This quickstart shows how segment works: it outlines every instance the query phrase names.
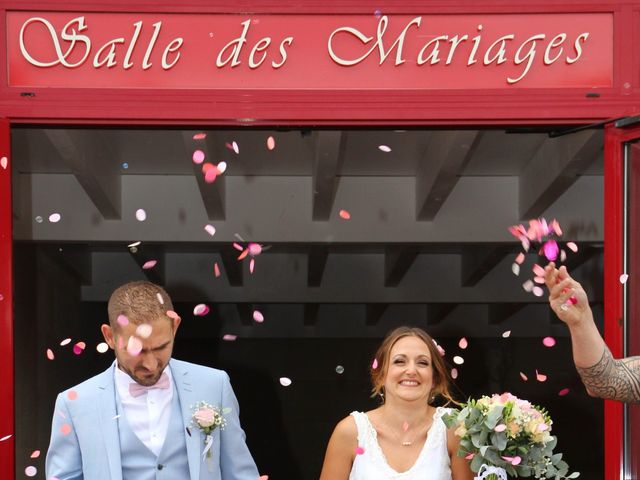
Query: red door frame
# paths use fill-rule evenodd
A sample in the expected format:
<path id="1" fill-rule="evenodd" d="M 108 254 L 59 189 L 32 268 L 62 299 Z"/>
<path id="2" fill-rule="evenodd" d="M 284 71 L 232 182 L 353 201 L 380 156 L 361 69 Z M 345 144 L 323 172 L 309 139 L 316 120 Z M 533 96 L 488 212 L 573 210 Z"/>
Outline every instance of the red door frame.
<path id="1" fill-rule="evenodd" d="M 640 128 L 620 129 L 609 123 L 605 130 L 605 257 L 604 290 L 605 338 L 614 358 L 624 355 L 623 304 L 623 286 L 618 280 L 619 276 L 626 268 L 623 262 L 624 230 L 624 149 L 624 143 L 640 138 Z M 618 402 L 605 401 L 605 478 L 622 478 L 622 471 L 624 467 L 623 404 Z"/>
<path id="2" fill-rule="evenodd" d="M 0 437 L 14 433 L 12 278 L 12 230 L 10 124 L 127 125 L 221 125 L 228 126 L 265 125 L 398 126 L 421 125 L 455 126 L 554 125 L 580 124 L 640 113 L 640 5 L 624 0 L 539 0 L 533 4 L 528 0 L 379 0 L 374 7 L 388 14 L 466 14 L 611 12 L 614 16 L 614 87 L 599 90 L 600 98 L 588 98 L 582 89 L 537 89 L 489 92 L 475 90 L 455 91 L 407 91 L 401 92 L 352 90 L 326 92 L 304 91 L 172 91 L 39 89 L 24 97 L 19 89 L 7 87 L 6 37 L 4 30 L 6 11 L 16 9 L 15 0 L 0 0 L 0 157 L 7 155 L 9 166 L 0 170 L 0 291 L 4 298 L 0 303 L 0 386 Z M 72 4 L 58 0 L 22 0 L 19 10 L 54 11 L 185 13 L 225 13 L 250 12 L 258 14 L 374 14 L 370 0 L 308 0 L 293 9 L 289 0 L 191 0 L 181 3 L 152 0 L 106 0 Z M 622 354 L 622 330 L 618 322 L 622 313 L 621 288 L 617 278 L 622 260 L 622 169 L 620 144 L 630 133 L 607 127 L 605 139 L 605 336 L 614 356 Z M 605 402 L 605 479 L 620 479 L 622 466 L 622 405 L 614 402 Z M 14 437 L 0 443 L 0 478 L 14 479 Z"/>
<path id="3" fill-rule="evenodd" d="M 8 159 L 0 167 L 0 296 L 0 367 L 0 409 L 3 413 L 0 417 L 0 438 L 11 435 L 9 439 L 0 443 L 0 478 L 13 478 L 14 473 L 14 399 L 13 330 L 13 320 L 12 235 L 12 220 L 11 175 L 12 165 L 10 151 L 10 122 L 5 119 L 0 119 L 0 159 Z"/>

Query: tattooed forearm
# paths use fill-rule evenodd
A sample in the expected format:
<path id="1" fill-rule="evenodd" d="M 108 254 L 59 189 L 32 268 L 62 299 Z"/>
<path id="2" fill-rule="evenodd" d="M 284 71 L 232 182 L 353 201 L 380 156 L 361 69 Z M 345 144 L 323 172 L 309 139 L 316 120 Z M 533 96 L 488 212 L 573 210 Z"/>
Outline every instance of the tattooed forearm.
<path id="1" fill-rule="evenodd" d="M 608 348 L 605 349 L 601 358 L 594 366 L 586 368 L 577 368 L 578 372 L 581 377 L 584 384 L 591 395 L 602 398 L 617 400 L 630 403 L 640 403 L 640 357 L 631 357 L 618 360 L 614 359 Z"/>

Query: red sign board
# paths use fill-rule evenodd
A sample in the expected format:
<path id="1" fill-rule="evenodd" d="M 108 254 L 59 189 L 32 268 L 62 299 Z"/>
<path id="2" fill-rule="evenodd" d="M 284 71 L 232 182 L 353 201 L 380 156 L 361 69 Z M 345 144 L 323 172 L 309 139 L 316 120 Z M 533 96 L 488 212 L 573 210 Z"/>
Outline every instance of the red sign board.
<path id="1" fill-rule="evenodd" d="M 181 89 L 395 89 L 445 89 L 600 88 L 613 86 L 613 15 L 609 13 L 442 15 L 389 16 L 383 15 L 261 15 L 29 12 L 7 12 L 8 86 L 23 87 Z"/>

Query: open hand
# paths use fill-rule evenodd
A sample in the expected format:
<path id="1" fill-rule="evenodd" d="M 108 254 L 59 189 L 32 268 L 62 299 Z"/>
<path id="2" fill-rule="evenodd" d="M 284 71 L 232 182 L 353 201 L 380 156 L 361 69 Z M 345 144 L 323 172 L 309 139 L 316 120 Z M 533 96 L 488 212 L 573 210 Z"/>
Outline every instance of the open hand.
<path id="1" fill-rule="evenodd" d="M 579 323 L 590 311 L 587 295 L 579 282 L 575 281 L 568 273 L 566 267 L 562 266 L 558 269 L 553 262 L 552 262 L 545 267 L 545 283 L 549 290 L 549 302 L 552 309 L 561 320 L 570 326 Z"/>

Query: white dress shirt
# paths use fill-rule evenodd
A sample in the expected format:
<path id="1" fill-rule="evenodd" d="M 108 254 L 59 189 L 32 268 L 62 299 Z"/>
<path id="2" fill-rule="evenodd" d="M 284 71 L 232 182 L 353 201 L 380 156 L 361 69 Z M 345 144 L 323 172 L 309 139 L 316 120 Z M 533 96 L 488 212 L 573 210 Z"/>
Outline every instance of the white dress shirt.
<path id="1" fill-rule="evenodd" d="M 114 378 L 117 391 L 121 401 L 126 419 L 130 427 L 135 434 L 154 454 L 159 455 L 165 440 L 170 421 L 171 407 L 174 391 L 171 368 L 165 367 L 164 373 L 169 377 L 169 389 L 151 389 L 136 398 L 129 393 L 129 384 L 134 383 L 133 379 L 126 373 L 119 369 L 116 364 L 114 368 Z"/>

